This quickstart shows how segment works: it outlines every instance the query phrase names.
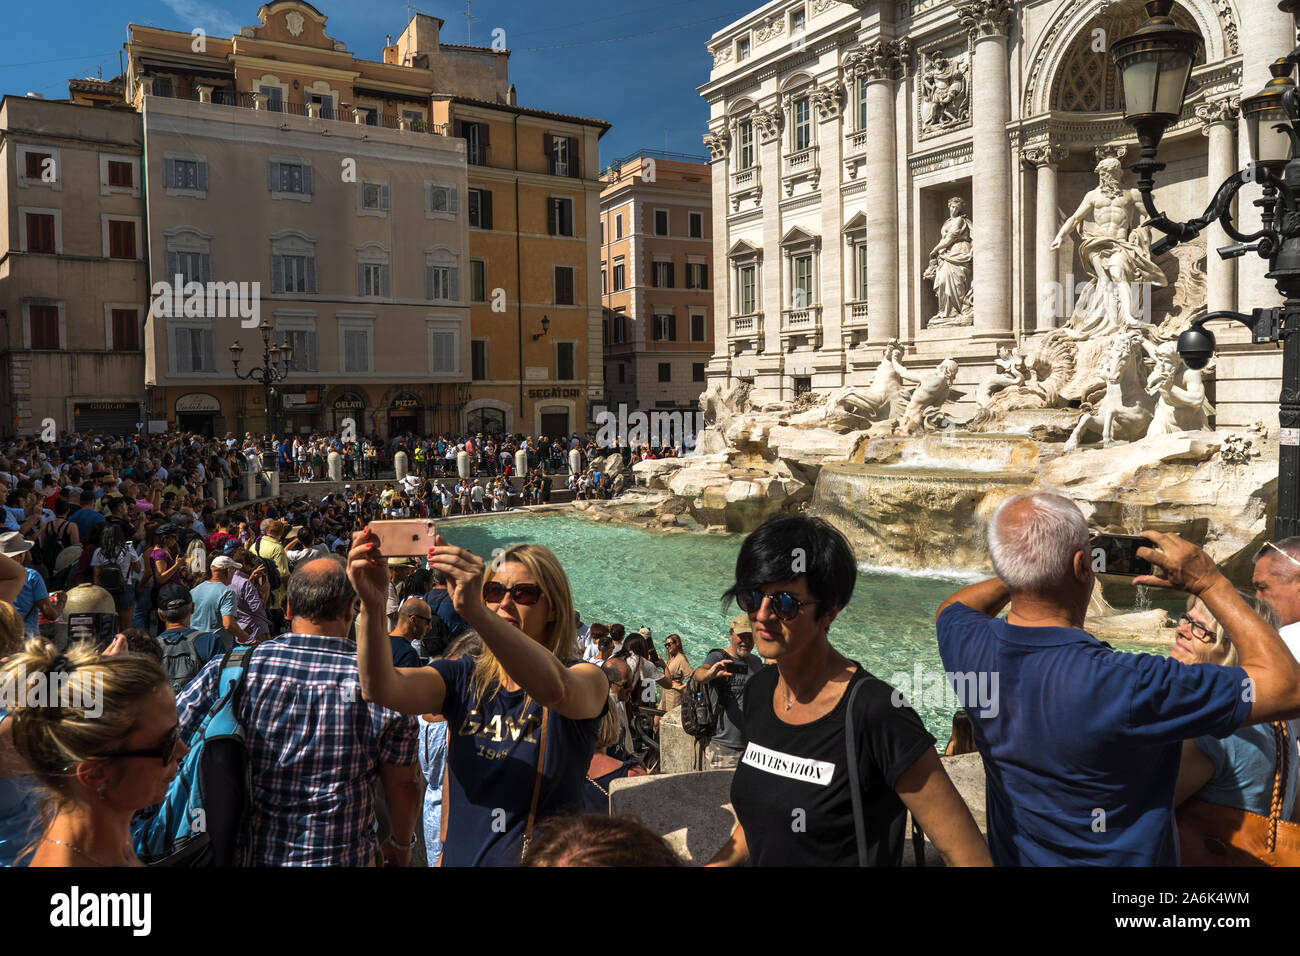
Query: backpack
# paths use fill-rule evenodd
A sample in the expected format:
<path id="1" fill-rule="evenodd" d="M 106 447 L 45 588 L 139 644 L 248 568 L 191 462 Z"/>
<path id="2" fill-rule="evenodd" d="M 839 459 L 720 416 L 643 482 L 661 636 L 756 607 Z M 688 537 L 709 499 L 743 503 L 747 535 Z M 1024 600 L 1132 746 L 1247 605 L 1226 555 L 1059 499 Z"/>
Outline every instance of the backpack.
<path id="1" fill-rule="evenodd" d="M 178 695 L 202 667 L 196 647 L 196 639 L 200 632 L 192 628 L 165 630 L 155 638 L 162 652 L 162 664 L 169 683 Z"/>
<path id="2" fill-rule="evenodd" d="M 258 564 L 266 569 L 266 576 L 269 586 L 269 593 L 273 594 L 278 591 L 281 586 L 281 575 L 274 561 L 261 555 L 259 549 L 260 541 L 264 539 L 260 535 L 248 549 Z"/>
<path id="3" fill-rule="evenodd" d="M 98 586 L 115 596 L 121 594 L 125 589 L 125 580 L 120 567 L 115 559 L 108 555 L 104 555 L 108 562 L 99 567 L 99 579 Z"/>
<path id="4" fill-rule="evenodd" d="M 68 545 L 65 541 L 70 521 L 66 519 L 61 519 L 64 523 L 61 531 L 53 534 L 54 521 L 47 525 L 45 533 L 41 535 L 36 545 L 32 550 L 32 558 L 33 566 L 44 570 L 43 576 L 48 589 L 55 573 L 54 569 L 58 556 Z"/>
<path id="5" fill-rule="evenodd" d="M 681 720 L 684 731 L 692 737 L 701 738 L 712 737 L 716 730 L 719 703 L 716 691 L 704 682 L 697 682 L 693 676 L 688 679 L 682 692 L 681 709 Z M 710 649 L 709 654 L 717 652 L 726 654 L 722 649 Z"/>
<path id="6" fill-rule="evenodd" d="M 237 853 L 240 838 L 247 830 L 251 814 L 251 776 L 246 732 L 237 716 L 237 705 L 253 646 L 240 646 L 227 653 L 221 663 L 218 700 L 195 734 L 162 803 L 137 813 L 131 824 L 133 844 L 140 859 L 149 866 L 201 867 L 247 865 L 247 840 Z"/>

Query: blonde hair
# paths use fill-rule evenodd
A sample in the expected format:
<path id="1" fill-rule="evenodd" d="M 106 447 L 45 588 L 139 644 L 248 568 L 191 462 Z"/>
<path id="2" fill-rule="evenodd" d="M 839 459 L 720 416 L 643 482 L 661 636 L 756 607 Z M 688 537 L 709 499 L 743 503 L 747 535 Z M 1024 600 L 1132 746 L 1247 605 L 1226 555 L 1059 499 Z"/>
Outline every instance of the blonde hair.
<path id="1" fill-rule="evenodd" d="M 1188 598 L 1186 606 L 1188 612 L 1199 606 L 1207 617 L 1214 621 L 1215 647 L 1224 649 L 1225 655 L 1221 666 L 1238 666 L 1241 658 L 1238 651 L 1223 625 L 1198 596 L 1193 595 Z M 1269 606 L 1258 600 L 1254 594 L 1237 589 L 1237 593 L 1255 613 L 1276 630 L 1281 623 L 1277 615 Z"/>
<path id="2" fill-rule="evenodd" d="M 37 780 L 51 792 L 41 813 L 47 825 L 57 811 L 75 798 L 75 766 L 104 756 L 135 729 L 138 721 L 138 704 L 168 680 L 159 662 L 148 655 L 130 654 L 104 657 L 89 643 L 74 644 L 63 656 L 49 640 L 32 638 L 0 668 L 0 685 L 11 704 L 13 746 Z"/>
<path id="3" fill-rule="evenodd" d="M 19 650 L 23 643 L 25 632 L 25 623 L 23 619 L 9 602 L 0 600 L 0 661 Z"/>
<path id="4" fill-rule="evenodd" d="M 555 555 L 546 547 L 534 544 L 518 544 L 506 549 L 485 566 L 480 585 L 480 589 L 492 580 L 500 565 L 509 562 L 519 563 L 532 575 L 556 615 L 548 631 L 539 642 L 565 664 L 578 658 L 577 643 L 577 617 L 567 576 Z M 485 642 L 476 659 L 471 679 L 471 694 L 479 704 L 494 697 L 506 675 L 505 670 Z M 525 699 L 524 710 L 528 708 L 530 701 Z"/>

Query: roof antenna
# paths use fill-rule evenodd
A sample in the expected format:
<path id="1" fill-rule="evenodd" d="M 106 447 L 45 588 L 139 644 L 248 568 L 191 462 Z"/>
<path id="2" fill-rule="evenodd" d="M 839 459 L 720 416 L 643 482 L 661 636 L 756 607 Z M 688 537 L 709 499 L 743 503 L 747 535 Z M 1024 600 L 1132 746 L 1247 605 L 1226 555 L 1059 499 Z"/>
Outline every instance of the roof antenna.
<path id="1" fill-rule="evenodd" d="M 472 0 L 466 0 L 466 9 L 465 16 L 467 23 L 467 46 L 472 45 L 471 32 L 473 21 L 479 19 L 472 16 L 471 11 Z"/>

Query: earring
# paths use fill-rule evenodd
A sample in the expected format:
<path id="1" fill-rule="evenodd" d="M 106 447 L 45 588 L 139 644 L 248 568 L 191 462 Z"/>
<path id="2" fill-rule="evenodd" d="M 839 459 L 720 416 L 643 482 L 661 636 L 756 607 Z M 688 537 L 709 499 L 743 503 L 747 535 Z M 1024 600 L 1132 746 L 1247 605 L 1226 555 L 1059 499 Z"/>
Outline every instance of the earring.
<path id="1" fill-rule="evenodd" d="M 100 798 L 104 800 L 105 796 L 106 784 L 101 783 L 97 789 L 97 793 Z"/>

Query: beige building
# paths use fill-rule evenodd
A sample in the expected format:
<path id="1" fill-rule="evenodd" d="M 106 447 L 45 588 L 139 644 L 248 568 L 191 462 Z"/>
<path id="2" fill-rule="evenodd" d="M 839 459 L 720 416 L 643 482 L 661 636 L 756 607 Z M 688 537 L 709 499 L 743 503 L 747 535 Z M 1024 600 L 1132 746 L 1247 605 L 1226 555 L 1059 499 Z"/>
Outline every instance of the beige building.
<path id="1" fill-rule="evenodd" d="M 712 227 L 710 168 L 706 161 L 690 161 L 690 157 L 644 149 L 610 166 L 602 177 L 601 210 L 601 280 L 606 402 L 612 411 L 625 404 L 629 411 L 663 409 L 694 411 L 705 386 L 705 368 L 713 352 Z"/>
<path id="2" fill-rule="evenodd" d="M 184 264 L 186 281 L 259 282 L 261 313 L 294 348 L 294 366 L 272 409 L 292 432 L 336 427 L 347 417 L 376 435 L 456 430 L 565 432 L 584 429 L 592 397 L 601 398 L 596 236 L 598 219 L 597 142 L 608 123 L 517 106 L 507 75 L 508 51 L 441 43 L 439 18 L 416 14 L 380 62 L 358 58 L 326 33 L 324 14 L 301 0 L 277 0 L 258 9 L 259 23 L 228 39 L 208 38 L 197 51 L 189 34 L 133 25 L 127 49 L 129 97 L 144 113 L 149 189 L 151 285 Z M 229 345 L 242 335 L 243 371 L 261 362 L 261 336 L 228 316 L 158 317 L 148 332 L 152 414 L 182 427 L 259 431 L 265 420 L 262 386 L 237 384 L 230 366 Z"/>
<path id="3" fill-rule="evenodd" d="M 142 218 L 141 119 L 134 111 L 8 96 L 0 104 L 0 207 L 7 218 L 0 236 L 0 313 L 4 318 L 0 360 L 4 385 L 0 393 L 0 434 L 101 429 L 121 433 L 133 431 L 140 420 L 145 360 L 141 330 L 147 310 L 148 291 Z M 73 81 L 73 96 L 79 98 L 78 86 L 121 100 L 121 89 L 104 83 Z"/>

